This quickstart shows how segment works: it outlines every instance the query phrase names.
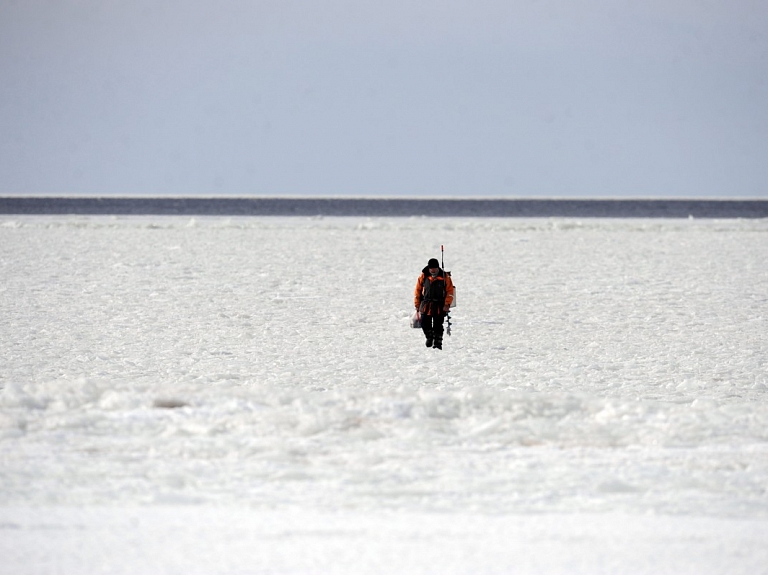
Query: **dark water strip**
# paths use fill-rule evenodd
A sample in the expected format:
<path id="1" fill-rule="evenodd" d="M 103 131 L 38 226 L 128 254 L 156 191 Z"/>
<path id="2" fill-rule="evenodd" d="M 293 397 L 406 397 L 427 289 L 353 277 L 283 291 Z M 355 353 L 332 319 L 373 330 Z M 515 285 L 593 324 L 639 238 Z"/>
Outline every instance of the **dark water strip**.
<path id="1" fill-rule="evenodd" d="M 689 218 L 768 218 L 768 199 L 764 200 L 575 200 L 553 199 L 426 199 L 302 198 L 205 198 L 185 197 L 181 198 L 141 197 L 0 197 L 0 214 L 81 215 L 178 215 L 189 216 L 202 215 L 237 216 L 343 216 L 390 217 L 426 216 L 437 217 L 538 217 Z"/>

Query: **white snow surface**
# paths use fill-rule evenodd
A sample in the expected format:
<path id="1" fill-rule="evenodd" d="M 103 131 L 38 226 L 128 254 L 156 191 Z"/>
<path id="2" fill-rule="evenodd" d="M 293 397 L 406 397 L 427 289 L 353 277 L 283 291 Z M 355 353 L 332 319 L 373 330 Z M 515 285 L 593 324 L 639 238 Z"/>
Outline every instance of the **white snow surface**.
<path id="1" fill-rule="evenodd" d="M 698 573 L 768 574 L 768 220 L 739 220 L 118 217 L 2 216 L 0 225 L 0 573 Z M 422 333 L 409 327 L 416 276 L 441 245 L 458 290 L 452 336 L 445 338 L 443 352 L 425 348 Z"/>

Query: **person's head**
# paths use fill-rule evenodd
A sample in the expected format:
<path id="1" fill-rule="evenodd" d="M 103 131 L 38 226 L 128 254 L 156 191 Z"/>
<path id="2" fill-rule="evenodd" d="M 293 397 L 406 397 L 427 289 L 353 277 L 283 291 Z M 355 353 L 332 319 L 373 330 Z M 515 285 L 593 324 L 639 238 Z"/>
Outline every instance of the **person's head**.
<path id="1" fill-rule="evenodd" d="M 427 266 L 431 275 L 436 275 L 439 271 L 439 263 L 437 259 L 435 258 L 431 258 L 428 262 Z"/>

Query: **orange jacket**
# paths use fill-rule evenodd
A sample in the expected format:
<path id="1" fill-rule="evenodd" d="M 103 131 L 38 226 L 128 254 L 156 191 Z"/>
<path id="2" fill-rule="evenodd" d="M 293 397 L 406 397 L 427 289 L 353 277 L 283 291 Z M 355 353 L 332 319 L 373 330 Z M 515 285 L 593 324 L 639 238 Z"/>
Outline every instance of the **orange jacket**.
<path id="1" fill-rule="evenodd" d="M 436 279 L 445 280 L 445 298 L 443 304 L 437 306 L 437 310 L 431 305 L 426 305 L 432 302 L 424 302 L 425 282 L 425 277 L 429 275 L 429 269 L 425 267 L 418 279 L 414 292 L 414 305 L 417 310 L 428 315 L 435 315 L 444 313 L 443 308 L 452 304 L 454 295 L 454 288 L 450 274 L 441 269 L 439 271 Z"/>

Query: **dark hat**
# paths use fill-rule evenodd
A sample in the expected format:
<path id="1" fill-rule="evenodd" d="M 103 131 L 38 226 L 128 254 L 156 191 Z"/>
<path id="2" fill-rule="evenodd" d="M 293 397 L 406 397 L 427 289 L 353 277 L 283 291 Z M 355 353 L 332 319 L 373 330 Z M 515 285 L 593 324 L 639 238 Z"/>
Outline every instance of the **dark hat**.
<path id="1" fill-rule="evenodd" d="M 439 263 L 437 259 L 435 258 L 431 258 L 428 262 L 427 268 L 439 268 Z"/>

